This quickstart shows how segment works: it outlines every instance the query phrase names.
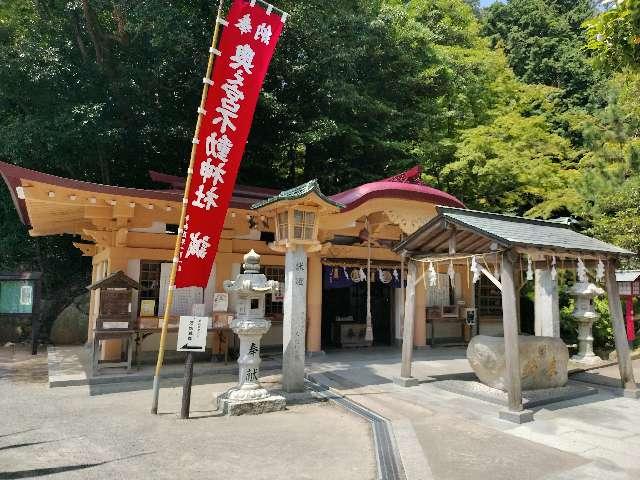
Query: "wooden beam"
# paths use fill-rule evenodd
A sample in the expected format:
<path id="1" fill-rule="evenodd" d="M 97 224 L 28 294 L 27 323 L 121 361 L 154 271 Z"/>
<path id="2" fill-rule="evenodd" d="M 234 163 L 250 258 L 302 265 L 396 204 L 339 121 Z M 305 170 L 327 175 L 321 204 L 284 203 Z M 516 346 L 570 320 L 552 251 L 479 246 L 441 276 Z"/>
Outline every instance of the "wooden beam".
<path id="1" fill-rule="evenodd" d="M 481 266 L 481 271 L 496 287 L 500 290 L 502 290 L 502 285 L 500 281 L 489 271 L 484 267 Z"/>
<path id="2" fill-rule="evenodd" d="M 506 367 L 505 376 L 508 399 L 508 409 L 513 412 L 519 412 L 523 410 L 519 354 L 517 308 L 516 303 L 519 296 L 514 281 L 514 268 L 515 256 L 512 252 L 508 251 L 503 254 L 501 271 L 502 287 L 502 299 L 503 321 L 505 355 Z"/>
<path id="3" fill-rule="evenodd" d="M 489 250 L 491 241 L 483 237 L 479 237 L 476 241 L 471 243 L 464 248 L 470 253 L 484 253 Z"/>
<path id="4" fill-rule="evenodd" d="M 450 227 L 449 233 L 450 232 L 448 244 L 448 252 L 451 256 L 456 254 L 457 240 L 457 230 L 455 224 Z"/>
<path id="5" fill-rule="evenodd" d="M 458 241 L 457 244 L 458 252 L 469 251 L 469 246 L 470 246 L 476 243 L 480 240 L 486 240 L 485 238 L 478 235 L 479 234 L 472 233 L 462 241 Z"/>
<path id="6" fill-rule="evenodd" d="M 447 242 L 449 237 L 449 232 L 446 230 L 444 230 L 428 241 L 429 247 L 430 250 L 435 252 L 438 248 Z"/>
<path id="7" fill-rule="evenodd" d="M 617 262 L 610 262 L 606 270 L 606 284 L 610 314 L 614 330 L 615 343 L 618 356 L 618 364 L 622 386 L 625 390 L 625 396 L 631 396 L 638 399 L 638 388 L 635 381 L 626 331 L 620 299 L 618 284 L 615 271 Z"/>

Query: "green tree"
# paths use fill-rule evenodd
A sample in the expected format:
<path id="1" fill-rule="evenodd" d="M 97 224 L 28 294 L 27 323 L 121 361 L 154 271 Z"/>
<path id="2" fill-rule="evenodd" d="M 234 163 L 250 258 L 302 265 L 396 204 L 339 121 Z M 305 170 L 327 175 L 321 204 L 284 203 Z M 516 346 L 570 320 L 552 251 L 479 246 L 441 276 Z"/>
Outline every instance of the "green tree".
<path id="1" fill-rule="evenodd" d="M 584 200 L 582 215 L 597 222 L 602 208 L 611 213 L 611 198 L 620 197 L 621 189 L 631 180 L 640 175 L 640 108 L 637 99 L 640 94 L 640 74 L 618 74 L 609 83 L 610 95 L 608 105 L 586 126 L 584 134 L 589 150 L 581 161 L 580 166 L 583 176 L 579 189 Z"/>
<path id="2" fill-rule="evenodd" d="M 574 209 L 579 204 L 580 198 L 571 186 L 579 174 L 577 170 L 577 153 L 568 139 L 552 131 L 552 125 L 548 118 L 549 112 L 553 110 L 555 90 L 548 87 L 536 87 L 521 85 L 516 105 L 506 106 L 497 111 L 491 122 L 462 132 L 456 155 L 456 160 L 445 167 L 443 174 L 447 179 L 448 190 L 459 196 L 469 208 L 547 217 Z"/>
<path id="3" fill-rule="evenodd" d="M 575 106 L 584 106 L 590 104 L 593 108 L 601 103 L 599 88 L 600 81 L 599 76 L 592 68 L 589 57 L 584 50 L 584 33 L 581 27 L 582 23 L 595 15 L 595 10 L 591 0 L 510 0 L 504 3 L 496 2 L 485 10 L 485 34 L 490 38 L 492 46 L 504 49 L 510 65 L 520 80 L 530 84 L 542 84 L 562 89 L 569 104 Z"/>
<path id="4" fill-rule="evenodd" d="M 613 71 L 628 68 L 638 70 L 640 63 L 640 0 L 615 0 L 601 2 L 609 6 L 607 10 L 594 18 L 585 21 L 583 25 L 587 34 L 587 48 L 593 52 L 597 66 L 607 71 Z"/>

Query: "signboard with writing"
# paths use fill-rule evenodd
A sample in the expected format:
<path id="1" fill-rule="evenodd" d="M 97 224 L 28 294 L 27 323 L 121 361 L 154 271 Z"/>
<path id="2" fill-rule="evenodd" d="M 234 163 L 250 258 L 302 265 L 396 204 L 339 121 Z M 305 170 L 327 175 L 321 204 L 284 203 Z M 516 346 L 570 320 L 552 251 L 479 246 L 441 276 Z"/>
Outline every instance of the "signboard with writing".
<path id="1" fill-rule="evenodd" d="M 207 329 L 209 321 L 208 317 L 185 316 L 181 316 L 180 319 L 177 341 L 177 351 L 198 352 L 204 352 L 206 348 L 207 333 Z"/>

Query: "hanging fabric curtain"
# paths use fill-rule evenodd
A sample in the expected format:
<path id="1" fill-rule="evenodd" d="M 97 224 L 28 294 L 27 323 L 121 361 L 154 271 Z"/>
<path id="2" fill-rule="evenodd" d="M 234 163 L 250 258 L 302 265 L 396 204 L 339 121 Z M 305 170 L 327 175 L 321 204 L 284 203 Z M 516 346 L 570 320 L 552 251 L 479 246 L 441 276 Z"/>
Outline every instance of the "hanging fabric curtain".
<path id="1" fill-rule="evenodd" d="M 348 288 L 361 282 L 359 272 L 361 267 L 348 267 L 323 265 L 323 289 L 327 290 L 339 288 Z M 380 268 L 382 275 L 382 280 L 377 266 L 372 268 L 374 274 L 371 278 L 371 282 L 376 284 L 388 286 L 394 288 L 401 288 L 399 269 L 389 268 Z M 397 275 L 392 274 L 395 269 Z M 366 270 L 365 266 L 362 270 Z"/>

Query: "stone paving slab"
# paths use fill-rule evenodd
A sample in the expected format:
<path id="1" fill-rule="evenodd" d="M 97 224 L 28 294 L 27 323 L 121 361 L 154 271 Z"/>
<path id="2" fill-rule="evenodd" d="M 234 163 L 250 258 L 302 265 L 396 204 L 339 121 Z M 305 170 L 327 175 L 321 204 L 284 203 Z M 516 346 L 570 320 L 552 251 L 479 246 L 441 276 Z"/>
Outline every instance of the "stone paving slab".
<path id="1" fill-rule="evenodd" d="M 155 366 L 146 364 L 139 367 L 133 367 L 129 370 L 122 368 L 111 368 L 103 369 L 96 375 L 92 374 L 90 368 L 89 352 L 84 346 L 65 346 L 61 347 L 49 346 L 48 355 L 49 384 L 51 388 L 88 385 L 98 385 L 131 382 L 151 382 L 154 376 Z M 222 362 L 195 362 L 194 367 L 194 377 L 220 375 L 237 374 L 238 368 L 236 361 L 230 360 L 226 365 Z M 180 363 L 164 365 L 161 374 L 163 378 L 174 379 L 184 377 L 184 366 Z M 264 358 L 260 368 L 265 371 L 279 369 L 281 365 L 281 360 L 274 358 Z"/>
<path id="2" fill-rule="evenodd" d="M 527 409 L 534 408 L 571 399 L 579 398 L 598 393 L 596 389 L 592 387 L 578 384 L 569 384 L 563 387 L 524 391 L 522 393 L 523 407 Z M 508 405 L 508 398 L 507 393 L 483 384 L 478 381 L 468 380 L 443 380 L 432 383 L 437 387 L 455 393 L 486 401 L 504 406 Z"/>
<path id="3" fill-rule="evenodd" d="M 3 411 L 12 412 L 2 417 L 0 424 L 0 478 L 33 478 L 75 480 L 120 479 L 245 478 L 270 480 L 274 478 L 372 480 L 377 477 L 369 423 L 325 402 L 290 406 L 285 411 L 250 417 L 225 417 L 213 409 L 213 393 L 225 390 L 234 384 L 235 376 L 219 375 L 214 383 L 193 386 L 191 420 L 181 420 L 176 417 L 180 407 L 181 387 L 164 384 L 160 394 L 160 415 L 149 414 L 151 394 L 146 390 L 89 396 L 90 386 L 84 386 L 50 389 L 44 381 L 38 383 L 15 381 L 20 372 L 11 371 L 0 377 L 0 395 Z M 278 378 L 264 377 L 267 383 L 273 387 Z M 40 374 L 46 381 L 46 369 Z M 41 355 L 41 364 L 47 365 Z"/>
<path id="4" fill-rule="evenodd" d="M 435 385 L 450 380 L 467 379 L 470 369 L 462 351 L 455 349 L 439 352 L 435 349 L 429 352 L 415 352 L 412 375 L 422 381 L 418 386 L 407 388 L 394 385 L 392 379 L 400 373 L 400 352 L 382 351 L 361 356 L 348 353 L 328 354 L 323 362 L 315 361 L 311 369 L 322 373 L 343 394 L 390 419 L 393 423 L 410 422 L 430 467 L 432 477 L 439 480 L 490 478 L 563 480 L 572 479 L 640 479 L 635 463 L 640 435 L 640 401 L 621 397 L 610 389 L 598 387 L 593 395 L 535 407 L 534 422 L 518 426 L 498 419 L 499 407 L 495 404 L 444 390 Z M 618 366 L 603 367 L 614 376 Z M 407 477 L 416 470 L 406 466 Z M 402 452 L 408 445 L 398 442 Z"/>

